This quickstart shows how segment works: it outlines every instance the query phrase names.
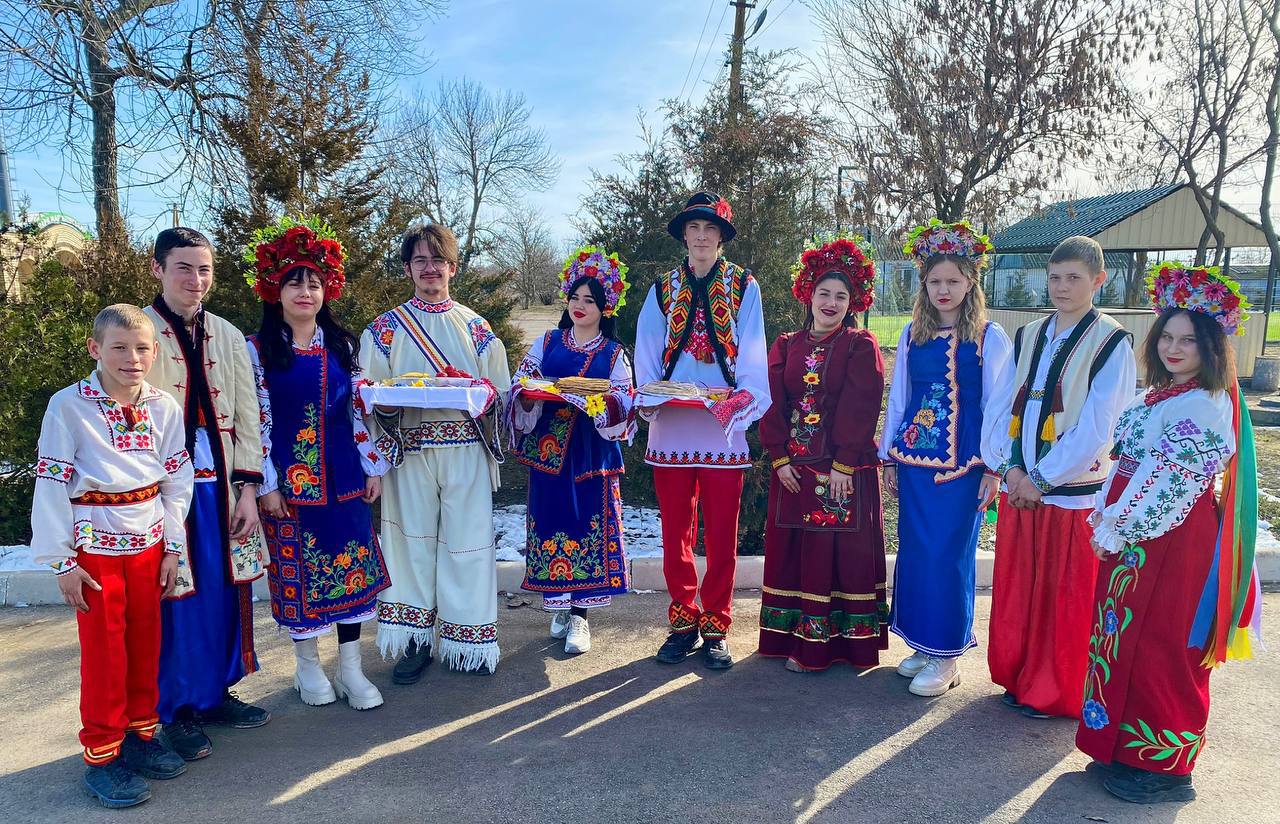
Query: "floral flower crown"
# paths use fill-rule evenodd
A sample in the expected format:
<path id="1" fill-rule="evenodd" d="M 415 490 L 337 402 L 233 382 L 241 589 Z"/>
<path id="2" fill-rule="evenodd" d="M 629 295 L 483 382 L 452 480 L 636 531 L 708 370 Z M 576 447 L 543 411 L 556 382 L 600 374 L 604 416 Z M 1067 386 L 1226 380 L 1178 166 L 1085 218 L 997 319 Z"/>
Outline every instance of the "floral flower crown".
<path id="1" fill-rule="evenodd" d="M 610 253 L 599 247 L 588 245 L 579 248 L 567 258 L 559 275 L 560 291 L 565 300 L 569 299 L 571 286 L 582 277 L 597 279 L 603 287 L 606 305 L 601 309 L 604 317 L 613 317 L 625 304 L 625 295 L 629 287 L 625 276 L 629 268 L 619 259 L 617 253 Z"/>
<path id="2" fill-rule="evenodd" d="M 931 257 L 942 254 L 971 258 L 980 266 L 989 253 L 995 250 L 988 236 L 975 231 L 968 221 L 945 223 L 934 217 L 928 223 L 914 228 L 911 232 L 903 249 L 904 253 L 913 256 L 922 264 Z"/>
<path id="3" fill-rule="evenodd" d="M 849 311 L 853 313 L 867 311 L 874 301 L 874 290 L 872 286 L 875 276 L 874 248 L 860 235 L 843 234 L 822 239 L 814 239 L 791 267 L 792 293 L 799 302 L 806 305 L 810 303 L 815 285 L 821 277 L 833 271 L 839 272 L 849 281 L 852 291 Z"/>
<path id="4" fill-rule="evenodd" d="M 287 272 L 299 266 L 311 269 L 319 273 L 324 283 L 324 298 L 327 303 L 339 299 L 346 283 L 344 265 L 346 254 L 332 229 L 318 217 L 292 216 L 285 215 L 275 224 L 257 229 L 252 235 L 241 258 L 250 268 L 243 277 L 264 302 L 273 303 L 279 302 L 281 281 Z"/>
<path id="5" fill-rule="evenodd" d="M 1250 303 L 1242 294 L 1237 282 L 1221 274 L 1218 267 L 1187 267 L 1177 262 L 1168 261 L 1154 264 L 1149 268 L 1146 282 L 1154 311 L 1158 314 L 1173 308 L 1200 312 L 1215 318 L 1228 336 L 1243 335 Z"/>

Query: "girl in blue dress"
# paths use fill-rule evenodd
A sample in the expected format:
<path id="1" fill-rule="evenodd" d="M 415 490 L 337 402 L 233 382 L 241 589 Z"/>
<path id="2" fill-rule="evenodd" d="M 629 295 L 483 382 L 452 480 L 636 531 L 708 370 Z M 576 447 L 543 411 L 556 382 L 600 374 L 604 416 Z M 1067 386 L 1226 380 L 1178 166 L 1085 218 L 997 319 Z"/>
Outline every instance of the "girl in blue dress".
<path id="1" fill-rule="evenodd" d="M 982 448 L 990 439 L 983 434 L 997 418 L 990 406 L 999 386 L 1010 378 L 1012 343 L 999 325 L 987 321 L 980 276 L 992 244 L 965 222 L 946 224 L 935 221 L 912 232 L 905 250 L 919 261 L 920 281 L 912 316 L 899 341 L 880 446 L 885 488 L 899 498 L 898 539 L 890 629 L 915 651 L 898 666 L 898 673 L 912 679 L 909 690 L 920 696 L 940 696 L 959 683 L 957 659 L 977 643 L 973 633 L 976 547 L 985 511 L 997 493 L 999 480 Z"/>
<path id="2" fill-rule="evenodd" d="M 630 441 L 635 431 L 632 370 L 624 348 L 614 335 L 614 315 L 625 301 L 625 266 L 614 255 L 586 246 L 570 256 L 559 278 L 567 305 L 558 327 L 535 340 L 514 376 L 509 411 L 515 458 L 530 469 L 527 514 L 526 574 L 522 589 L 543 593 L 544 608 L 552 612 L 551 637 L 565 640 L 565 652 L 579 655 L 592 647 L 587 610 L 610 605 L 612 596 L 629 591 L 629 575 L 623 541 L 620 477 L 624 470 L 620 441 Z M 568 377 L 603 380 L 599 391 L 558 390 L 558 400 L 535 399 L 525 394 L 545 382 Z"/>
<path id="3" fill-rule="evenodd" d="M 345 697 L 352 708 L 363 710 L 382 705 L 382 695 L 361 671 L 360 624 L 375 617 L 378 593 L 390 585 L 371 519 L 370 504 L 380 495 L 380 477 L 391 467 L 375 448 L 365 424 L 357 391 L 361 380 L 356 358 L 357 340 L 333 318 L 329 304 L 340 297 L 344 283 L 342 248 L 319 223 L 286 221 L 257 233 L 252 249 L 257 275 L 253 286 L 264 302 L 260 331 L 249 339 L 261 410 L 264 482 L 259 490 L 259 507 L 271 557 L 268 575 L 273 617 L 293 638 L 296 663 L 294 686 L 304 703 L 317 707 Z M 317 638 L 338 629 L 338 674 L 331 684 L 320 664 Z"/>

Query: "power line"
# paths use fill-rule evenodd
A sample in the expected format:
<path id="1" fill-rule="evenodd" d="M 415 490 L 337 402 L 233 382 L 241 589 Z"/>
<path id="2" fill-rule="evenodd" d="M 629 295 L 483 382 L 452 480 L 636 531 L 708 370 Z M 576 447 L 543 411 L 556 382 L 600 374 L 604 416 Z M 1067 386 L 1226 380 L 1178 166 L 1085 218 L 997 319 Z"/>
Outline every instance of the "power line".
<path id="1" fill-rule="evenodd" d="M 718 22 L 714 35 L 705 55 L 697 77 L 692 87 L 690 87 L 688 96 L 686 102 L 690 100 L 698 82 L 700 82 L 704 72 L 707 61 L 713 50 L 714 42 L 718 37 L 729 7 L 729 3 L 723 7 L 721 17 Z"/>
<path id="2" fill-rule="evenodd" d="M 677 95 L 677 99 L 682 98 L 694 64 L 697 60 L 698 53 L 701 49 L 707 25 L 711 14 L 718 0 L 710 0 L 708 8 L 695 50 L 692 56 L 683 81 L 680 91 Z"/>

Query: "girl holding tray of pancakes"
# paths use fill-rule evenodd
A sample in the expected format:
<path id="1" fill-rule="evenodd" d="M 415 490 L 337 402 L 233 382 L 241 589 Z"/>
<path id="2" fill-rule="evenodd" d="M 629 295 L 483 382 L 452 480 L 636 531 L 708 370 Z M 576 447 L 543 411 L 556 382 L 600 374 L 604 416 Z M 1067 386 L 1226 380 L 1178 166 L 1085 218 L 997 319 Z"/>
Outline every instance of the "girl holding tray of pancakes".
<path id="1" fill-rule="evenodd" d="M 514 375 L 508 411 L 515 458 L 530 469 L 527 514 L 526 574 L 522 589 L 543 593 L 544 608 L 552 612 L 551 637 L 565 640 L 565 652 L 577 655 L 591 648 L 588 610 L 609 605 L 613 595 L 628 591 L 629 576 L 623 543 L 620 477 L 624 470 L 620 441 L 631 441 L 636 429 L 633 406 L 634 392 L 630 362 L 614 331 L 616 313 L 625 304 L 627 267 L 615 255 L 587 245 L 568 258 L 559 277 L 561 293 L 568 303 L 558 326 L 535 341 Z M 558 382 L 536 389 L 543 381 Z"/>
<path id="2" fill-rule="evenodd" d="M 766 551 L 760 622 L 760 654 L 786 658 L 786 668 L 797 672 L 822 670 L 841 660 L 859 668 L 877 666 L 880 651 L 887 649 L 886 564 L 879 481 L 876 433 L 884 384 L 884 366 L 877 340 L 869 331 L 856 328 L 856 315 L 872 306 L 875 271 L 869 248 L 859 237 L 842 237 L 804 252 L 792 270 L 794 297 L 807 308 L 804 328 L 777 338 L 769 354 L 768 369 L 773 405 L 761 420 L 760 437 L 773 465 L 765 539 Z"/>

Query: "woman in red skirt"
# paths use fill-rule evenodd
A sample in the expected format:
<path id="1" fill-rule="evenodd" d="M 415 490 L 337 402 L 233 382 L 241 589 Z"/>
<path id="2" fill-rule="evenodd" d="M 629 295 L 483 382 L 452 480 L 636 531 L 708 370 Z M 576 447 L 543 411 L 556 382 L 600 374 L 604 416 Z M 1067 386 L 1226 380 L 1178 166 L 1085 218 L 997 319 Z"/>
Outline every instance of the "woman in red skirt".
<path id="1" fill-rule="evenodd" d="M 841 238 L 805 253 L 793 270 L 793 294 L 806 308 L 806 323 L 800 331 L 780 336 L 768 356 L 772 406 L 761 421 L 760 436 L 773 464 L 765 538 L 766 553 L 760 624 L 760 654 L 786 658 L 786 668 L 795 671 L 823 670 L 839 660 L 861 668 L 877 666 L 879 651 L 887 649 L 886 567 L 879 482 L 876 434 L 884 386 L 883 362 L 876 339 L 870 332 L 856 328 L 856 315 L 870 307 L 873 295 L 874 264 L 858 238 Z"/>
<path id="2" fill-rule="evenodd" d="M 1208 268 L 1185 269 L 1175 263 L 1159 264 L 1149 281 L 1158 319 L 1141 350 L 1150 389 L 1127 407 L 1116 428 L 1115 463 L 1092 517 L 1094 550 L 1101 559 L 1077 747 L 1095 759 L 1091 767 L 1111 794 L 1136 803 L 1193 800 L 1191 773 L 1205 742 L 1210 670 L 1230 654 L 1248 656 L 1247 633 L 1235 631 L 1257 621 L 1256 576 L 1251 576 L 1256 509 L 1253 446 L 1247 415 L 1242 416 L 1228 337 L 1242 325 L 1244 304 L 1236 284 Z M 1222 498 L 1215 499 L 1214 478 L 1225 471 Z"/>

